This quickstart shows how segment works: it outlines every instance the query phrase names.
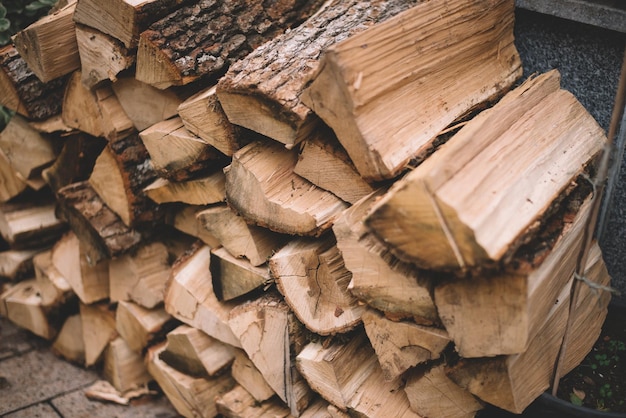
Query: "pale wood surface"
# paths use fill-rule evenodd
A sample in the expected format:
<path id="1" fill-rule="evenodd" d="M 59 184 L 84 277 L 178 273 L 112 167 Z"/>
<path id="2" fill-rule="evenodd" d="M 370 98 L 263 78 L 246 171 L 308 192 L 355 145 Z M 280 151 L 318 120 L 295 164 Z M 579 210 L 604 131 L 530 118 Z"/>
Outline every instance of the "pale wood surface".
<path id="1" fill-rule="evenodd" d="M 36 279 L 39 287 L 43 303 L 47 305 L 57 303 L 63 303 L 69 300 L 75 295 L 70 285 L 67 281 L 55 266 L 52 261 L 52 250 L 48 249 L 40 252 L 33 257 L 32 262 Z"/>
<path id="2" fill-rule="evenodd" d="M 102 358 L 103 354 L 109 343 L 118 337 L 116 326 L 115 317 L 116 313 L 107 302 L 99 302 L 101 303 L 84 304 L 80 303 L 80 311 L 82 327 L 82 332 L 85 348 L 85 365 L 90 366 L 94 365 Z"/>
<path id="3" fill-rule="evenodd" d="M 55 205 L 47 196 L 42 196 L 40 202 L 29 201 L 17 203 L 0 203 L 0 234 L 5 241 L 14 248 L 18 248 L 22 246 L 42 245 L 48 243 L 53 242 L 63 233 L 66 228 L 65 223 L 55 215 Z"/>
<path id="4" fill-rule="evenodd" d="M 162 334 L 167 331 L 168 324 L 172 322 L 172 317 L 167 313 L 163 307 L 159 307 L 151 309 L 144 308 L 132 302 L 124 301 L 119 301 L 116 313 L 116 329 L 121 337 L 125 340 L 131 350 L 140 353 L 152 342 L 162 336 L 157 334 Z"/>
<path id="5" fill-rule="evenodd" d="M 109 343 L 104 354 L 103 374 L 105 379 L 113 385 L 118 391 L 122 393 L 142 387 L 152 380 L 144 363 L 142 355 L 132 350 L 123 338 L 119 337 Z"/>
<path id="6" fill-rule="evenodd" d="M 172 181 L 162 178 L 158 178 L 143 189 L 147 196 L 158 204 L 164 203 L 179 202 L 191 205 L 205 205 L 214 204 L 225 200 L 225 177 L 222 171 L 220 171 L 198 178 L 182 181 Z"/>
<path id="7" fill-rule="evenodd" d="M 56 322 L 53 318 L 48 316 L 51 306 L 44 306 L 35 278 L 19 282 L 10 287 L 0 295 L 0 314 L 12 322 L 20 327 L 30 331 L 34 334 L 51 341 L 57 334 L 62 324 Z"/>
<path id="8" fill-rule="evenodd" d="M 270 276 L 270 272 L 267 265 L 253 266 L 247 259 L 237 258 L 230 254 L 223 246 L 212 250 L 211 272 L 213 276 L 214 290 L 219 300 L 231 300 L 247 294 L 260 287 L 271 284 L 273 280 Z"/>
<path id="9" fill-rule="evenodd" d="M 73 363 L 83 366 L 85 363 L 85 346 L 82 333 L 82 324 L 80 314 L 73 314 L 75 315 L 68 316 L 53 343 L 51 349 L 55 354 Z"/>
<path id="10" fill-rule="evenodd" d="M 197 205 L 186 205 L 181 208 L 175 210 L 171 217 L 167 220 L 174 228 L 199 239 L 211 248 L 216 248 L 221 245 L 220 241 L 204 227 L 203 223 L 197 218 L 197 214 L 209 207 L 206 205 L 199 206 Z"/>
<path id="11" fill-rule="evenodd" d="M 259 418 L 269 416 L 276 418 L 287 418 L 292 416 L 289 409 L 283 404 L 275 398 L 259 402 L 253 397 L 241 385 L 236 385 L 232 390 L 220 396 L 216 399 L 217 411 L 223 416 L 227 418 Z"/>
<path id="12" fill-rule="evenodd" d="M 13 168 L 7 156 L 0 149 L 0 180 L 4 187 L 0 188 L 0 202 L 5 202 L 20 194 L 29 187 L 23 177 L 18 174 Z"/>
<path id="13" fill-rule="evenodd" d="M 234 380 L 240 385 L 258 402 L 264 401 L 272 397 L 275 393 L 273 389 L 268 385 L 263 376 L 250 359 L 245 351 L 241 349 L 236 349 L 234 355 L 235 357 L 231 367 L 231 374 Z"/>

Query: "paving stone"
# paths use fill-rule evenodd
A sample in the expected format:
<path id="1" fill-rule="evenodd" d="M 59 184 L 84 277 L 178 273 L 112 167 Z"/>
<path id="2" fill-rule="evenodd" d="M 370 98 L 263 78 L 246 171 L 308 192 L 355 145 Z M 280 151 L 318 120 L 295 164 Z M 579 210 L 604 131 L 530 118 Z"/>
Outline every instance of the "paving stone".
<path id="1" fill-rule="evenodd" d="M 41 338 L 33 335 L 33 334 L 18 327 L 6 319 L 7 318 L 0 317 L 0 361 L 10 357 L 23 354 L 35 348 L 45 347 L 49 343 Z"/>
<path id="2" fill-rule="evenodd" d="M 45 403 L 42 403 L 2 416 L 2 418 L 62 418 L 49 404 Z"/>

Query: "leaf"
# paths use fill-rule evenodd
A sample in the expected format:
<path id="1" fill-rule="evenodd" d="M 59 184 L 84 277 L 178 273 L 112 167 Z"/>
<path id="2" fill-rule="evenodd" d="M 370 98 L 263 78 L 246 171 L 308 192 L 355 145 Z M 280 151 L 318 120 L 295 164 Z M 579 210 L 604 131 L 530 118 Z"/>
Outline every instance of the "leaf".
<path id="1" fill-rule="evenodd" d="M 575 394 L 581 401 L 585 399 L 586 395 L 586 393 L 582 390 L 576 389 L 578 388 L 573 388 L 573 394 Z"/>
<path id="2" fill-rule="evenodd" d="M 11 40 L 10 35 L 9 37 L 8 33 L 0 33 L 0 46 L 4 46 L 9 44 Z"/>
<path id="3" fill-rule="evenodd" d="M 0 4 L 0 18 L 2 18 L 6 17 L 7 11 L 6 7 L 1 3 Z"/>
<path id="4" fill-rule="evenodd" d="M 0 32 L 4 32 L 7 31 L 10 27 L 11 23 L 8 19 L 4 18 L 0 18 Z"/>
<path id="5" fill-rule="evenodd" d="M 570 396 L 570 402 L 575 405 L 578 406 L 582 406 L 583 404 L 583 400 L 578 397 L 575 393 L 571 393 Z"/>

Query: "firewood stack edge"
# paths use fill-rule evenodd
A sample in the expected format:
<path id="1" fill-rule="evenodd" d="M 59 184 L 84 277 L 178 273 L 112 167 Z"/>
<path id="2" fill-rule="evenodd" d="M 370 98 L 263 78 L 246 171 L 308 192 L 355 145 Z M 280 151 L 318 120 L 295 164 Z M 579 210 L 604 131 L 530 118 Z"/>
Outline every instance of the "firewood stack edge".
<path id="1" fill-rule="evenodd" d="M 0 232 L 5 242 L 0 257 L 0 315 L 50 341 L 57 354 L 84 367 L 97 367 L 122 400 L 155 380 L 180 414 L 187 417 L 473 417 L 488 404 L 519 414 L 550 385 L 568 323 L 568 350 L 561 354 L 565 372 L 580 363 L 599 335 L 610 295 L 584 286 L 570 317 L 570 295 L 583 250 L 587 252 L 584 278 L 606 286 L 610 280 L 598 245 L 584 246 L 597 161 L 607 142 L 603 131 L 572 94 L 561 89 L 557 70 L 520 80 L 523 66 L 514 45 L 514 0 L 375 0 L 213 1 L 209 0 L 78 0 L 62 6 L 16 35 L 0 53 L 2 104 L 17 112 L 0 136 Z M 91 396 L 110 397 L 93 389 Z"/>

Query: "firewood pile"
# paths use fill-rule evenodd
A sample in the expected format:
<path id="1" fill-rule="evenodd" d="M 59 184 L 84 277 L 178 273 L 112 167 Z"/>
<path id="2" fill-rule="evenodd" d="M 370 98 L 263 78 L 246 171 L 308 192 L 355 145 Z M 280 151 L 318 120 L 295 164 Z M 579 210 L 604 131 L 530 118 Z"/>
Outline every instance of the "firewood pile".
<path id="1" fill-rule="evenodd" d="M 551 384 L 558 357 L 565 372 L 576 366 L 593 346 L 605 317 L 608 296 L 585 286 L 570 310 L 570 292 L 582 266 L 586 280 L 607 286 L 609 279 L 598 245 L 585 246 L 597 160 L 607 142 L 603 131 L 572 94 L 561 89 L 557 70 L 520 80 L 522 68 L 513 38 L 514 8 L 513 0 L 377 1 L 345 0 L 243 1 L 181 0 L 81 0 L 71 2 L 17 34 L 1 52 L 1 103 L 17 112 L 0 136 L 0 232 L 5 242 L 0 261 L 4 281 L 0 314 L 52 343 L 55 353 L 84 366 L 101 366 L 105 379 L 122 395 L 155 380 L 180 414 L 189 417 L 325 416 L 330 417 L 471 417 L 488 404 L 519 414 Z M 567 329 L 568 349 L 560 354 Z"/>

